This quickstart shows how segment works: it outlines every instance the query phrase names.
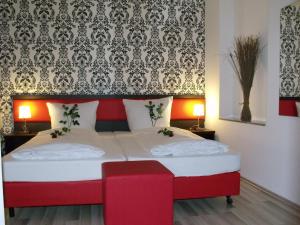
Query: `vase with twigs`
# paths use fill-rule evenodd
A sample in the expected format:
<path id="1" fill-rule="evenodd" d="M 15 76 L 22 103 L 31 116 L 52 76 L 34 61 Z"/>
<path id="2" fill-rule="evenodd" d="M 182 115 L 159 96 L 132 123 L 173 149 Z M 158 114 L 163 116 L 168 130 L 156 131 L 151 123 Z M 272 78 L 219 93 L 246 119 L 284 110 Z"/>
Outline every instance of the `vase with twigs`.
<path id="1" fill-rule="evenodd" d="M 257 66 L 257 64 L 261 49 L 260 46 L 260 41 L 258 36 L 248 36 L 246 37 L 239 37 L 235 39 L 233 50 L 230 54 L 230 61 L 234 70 L 234 71 L 237 76 L 242 89 L 243 95 L 243 107 L 241 113 L 241 121 L 247 122 L 251 122 L 252 117 L 251 114 L 249 103 L 250 94 L 255 74 Z"/>

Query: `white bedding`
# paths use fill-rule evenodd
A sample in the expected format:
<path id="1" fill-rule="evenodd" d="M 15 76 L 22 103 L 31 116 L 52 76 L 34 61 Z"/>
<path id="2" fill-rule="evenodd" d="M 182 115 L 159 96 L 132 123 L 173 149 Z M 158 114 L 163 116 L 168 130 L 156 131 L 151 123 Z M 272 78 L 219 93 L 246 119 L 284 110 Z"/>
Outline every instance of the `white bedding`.
<path id="1" fill-rule="evenodd" d="M 3 157 L 3 173 L 4 181 L 20 181 L 44 182 L 67 181 L 95 180 L 102 178 L 102 163 L 113 161 L 127 161 L 120 147 L 116 142 L 111 133 L 102 133 L 97 136 L 97 146 L 98 146 L 105 151 L 105 155 L 96 159 L 77 159 L 70 160 L 65 159 L 63 160 L 17 160 L 12 157 L 12 153 L 19 150 L 19 148 Z M 36 139 L 31 139 L 28 144 L 38 143 L 41 141 Z"/>
<path id="2" fill-rule="evenodd" d="M 155 128 L 150 128 L 138 130 L 132 132 L 137 141 L 142 145 L 143 145 L 144 149 L 149 149 L 152 155 L 157 156 L 179 156 L 202 155 L 207 155 L 228 152 L 228 146 L 216 141 L 211 140 L 207 140 L 186 130 L 178 128 L 173 127 L 167 128 L 173 132 L 173 137 L 166 136 L 157 132 L 162 128 L 157 128 L 153 127 Z"/>
<path id="3" fill-rule="evenodd" d="M 137 139 L 133 132 L 117 132 L 113 133 L 109 132 L 102 132 L 98 134 L 96 146 L 102 149 L 105 153 L 102 157 L 95 159 L 83 159 L 43 160 L 18 160 L 13 158 L 12 154 L 28 145 L 40 143 L 38 138 L 31 139 L 28 143 L 10 153 L 3 158 L 3 169 L 4 181 L 18 181 L 44 182 L 67 181 L 95 180 L 102 178 L 102 162 L 119 161 L 152 160 L 156 160 L 160 162 L 170 170 L 176 176 L 205 176 L 222 173 L 238 171 L 240 168 L 240 155 L 230 152 L 210 155 L 176 156 L 153 156 L 148 148 Z M 182 131 L 196 138 L 198 138 L 188 131 Z M 149 142 L 154 141 L 149 138 Z"/>
<path id="4" fill-rule="evenodd" d="M 176 177 L 185 176 L 206 176 L 223 173 L 239 171 L 240 169 L 240 155 L 230 151 L 222 153 L 207 155 L 173 156 L 153 156 L 149 148 L 148 150 L 142 142 L 137 139 L 135 133 L 123 132 L 115 132 L 116 139 L 121 146 L 128 160 L 128 161 L 145 160 L 155 160 L 161 163 L 173 173 Z M 149 142 L 154 141 L 149 138 Z"/>
<path id="5" fill-rule="evenodd" d="M 105 153 L 102 148 L 98 140 L 98 136 L 97 132 L 91 130 L 78 128 L 73 128 L 70 132 L 64 135 L 54 139 L 50 136 L 51 130 L 40 132 L 30 141 L 26 143 L 19 148 L 11 154 L 12 157 L 19 160 L 60 160 L 85 159 L 89 159 L 98 158 L 102 157 Z"/>

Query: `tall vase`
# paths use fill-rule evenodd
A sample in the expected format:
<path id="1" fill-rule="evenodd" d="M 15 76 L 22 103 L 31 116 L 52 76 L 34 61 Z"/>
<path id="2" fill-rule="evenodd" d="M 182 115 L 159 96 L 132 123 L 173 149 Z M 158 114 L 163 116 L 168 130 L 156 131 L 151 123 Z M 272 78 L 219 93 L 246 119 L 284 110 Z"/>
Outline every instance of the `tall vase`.
<path id="1" fill-rule="evenodd" d="M 247 122 L 251 122 L 252 116 L 251 117 L 251 112 L 249 104 L 250 92 L 248 93 L 244 93 L 244 98 L 243 107 L 241 113 L 241 121 Z"/>

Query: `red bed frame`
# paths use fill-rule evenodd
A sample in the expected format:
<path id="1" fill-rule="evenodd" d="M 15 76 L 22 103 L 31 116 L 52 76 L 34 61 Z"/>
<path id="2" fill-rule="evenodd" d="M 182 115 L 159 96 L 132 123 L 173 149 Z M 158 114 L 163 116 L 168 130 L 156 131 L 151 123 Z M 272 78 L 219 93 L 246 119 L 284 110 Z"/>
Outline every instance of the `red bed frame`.
<path id="1" fill-rule="evenodd" d="M 11 208 L 18 207 L 42 206 L 65 205 L 99 204 L 104 203 L 102 194 L 103 184 L 102 180 L 93 180 L 91 181 L 63 182 L 4 182 L 5 207 Z M 240 176 L 239 172 L 233 172 L 231 173 L 227 173 L 208 176 L 190 177 L 176 177 L 174 183 L 174 200 L 213 197 L 238 195 L 240 191 Z"/>
<path id="2" fill-rule="evenodd" d="M 98 204 L 103 204 L 103 198 L 102 194 L 103 184 L 102 180 L 92 180 L 90 181 L 60 182 L 4 182 L 4 197 L 5 207 L 11 208 L 18 207 L 44 206 L 67 205 Z M 174 199 L 186 199 L 238 195 L 240 192 L 240 176 L 239 172 L 219 174 L 210 176 L 188 177 L 176 177 L 174 181 Z M 31 122 L 49 122 L 50 119 L 45 107 L 46 102 L 60 102 L 69 103 L 84 102 L 96 99 L 95 98 L 75 99 L 64 99 L 62 98 L 56 99 L 52 96 L 50 100 L 41 99 L 29 100 L 27 98 L 20 100 L 21 99 L 14 100 L 14 113 L 15 121 L 18 121 L 17 114 L 17 107 L 25 102 L 40 111 L 34 113 Z M 121 99 L 112 98 L 110 99 L 99 99 L 101 111 L 97 110 L 97 120 L 126 120 L 126 115 Z M 203 98 L 192 97 L 194 98 L 180 98 L 174 100 L 171 119 L 195 119 L 191 116 L 189 107 L 193 104 L 204 101 Z M 231 203 L 231 199 L 227 198 L 227 203 Z M 105 109 L 109 110 L 103 113 Z"/>

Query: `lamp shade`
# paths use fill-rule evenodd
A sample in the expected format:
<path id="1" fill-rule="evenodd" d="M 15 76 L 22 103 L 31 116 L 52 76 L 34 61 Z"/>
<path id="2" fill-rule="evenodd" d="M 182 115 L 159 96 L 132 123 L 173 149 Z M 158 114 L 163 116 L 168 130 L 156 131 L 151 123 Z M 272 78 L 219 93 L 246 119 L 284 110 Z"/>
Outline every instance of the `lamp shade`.
<path id="1" fill-rule="evenodd" d="M 199 116 L 197 117 L 202 116 L 206 115 L 204 113 L 204 104 L 195 104 L 194 106 L 193 115 L 195 116 Z"/>
<path id="2" fill-rule="evenodd" d="M 19 109 L 19 117 L 20 119 L 24 119 L 31 118 L 31 114 L 30 107 L 28 106 L 20 106 Z"/>

